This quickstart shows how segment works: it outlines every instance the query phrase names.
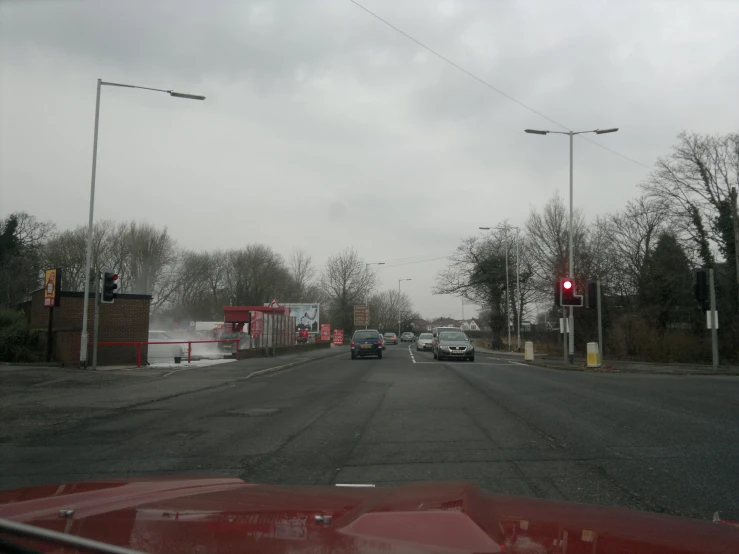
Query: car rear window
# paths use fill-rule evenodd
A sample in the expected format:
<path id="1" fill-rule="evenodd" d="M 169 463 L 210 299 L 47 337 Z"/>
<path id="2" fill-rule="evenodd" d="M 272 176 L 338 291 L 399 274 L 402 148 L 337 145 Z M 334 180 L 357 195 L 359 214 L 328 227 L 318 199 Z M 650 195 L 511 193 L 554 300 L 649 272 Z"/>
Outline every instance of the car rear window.
<path id="1" fill-rule="evenodd" d="M 384 336 L 390 338 L 394 337 L 397 335 L 394 333 L 385 333 Z"/>
<path id="2" fill-rule="evenodd" d="M 376 331 L 372 331 L 366 330 L 368 331 L 357 331 L 354 336 L 354 339 L 369 339 L 378 338 L 378 334 Z"/>
<path id="3" fill-rule="evenodd" d="M 424 339 L 430 339 L 432 338 L 432 334 L 430 333 L 424 333 L 420 334 L 419 338 Z"/>
<path id="4" fill-rule="evenodd" d="M 440 337 L 442 340 L 457 341 L 462 341 L 467 340 L 466 335 L 462 332 L 458 332 L 448 331 L 440 333 Z"/>

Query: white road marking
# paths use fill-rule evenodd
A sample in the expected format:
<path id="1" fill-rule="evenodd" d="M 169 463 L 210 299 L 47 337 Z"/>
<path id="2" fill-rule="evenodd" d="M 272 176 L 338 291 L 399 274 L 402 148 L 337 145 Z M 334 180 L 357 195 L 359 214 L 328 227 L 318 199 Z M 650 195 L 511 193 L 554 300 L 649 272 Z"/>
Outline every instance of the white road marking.
<path id="1" fill-rule="evenodd" d="M 409 345 L 408 348 L 409 353 L 413 363 L 417 363 L 415 359 L 414 355 L 411 349 L 411 345 Z"/>

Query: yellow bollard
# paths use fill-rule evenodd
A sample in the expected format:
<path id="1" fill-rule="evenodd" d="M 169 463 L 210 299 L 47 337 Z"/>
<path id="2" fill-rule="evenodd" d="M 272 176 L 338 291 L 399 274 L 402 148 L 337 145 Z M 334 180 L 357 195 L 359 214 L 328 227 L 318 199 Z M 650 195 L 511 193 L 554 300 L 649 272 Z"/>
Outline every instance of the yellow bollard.
<path id="1" fill-rule="evenodd" d="M 601 361 L 599 349 L 599 346 L 597 342 L 591 342 L 587 344 L 587 367 L 601 367 Z"/>

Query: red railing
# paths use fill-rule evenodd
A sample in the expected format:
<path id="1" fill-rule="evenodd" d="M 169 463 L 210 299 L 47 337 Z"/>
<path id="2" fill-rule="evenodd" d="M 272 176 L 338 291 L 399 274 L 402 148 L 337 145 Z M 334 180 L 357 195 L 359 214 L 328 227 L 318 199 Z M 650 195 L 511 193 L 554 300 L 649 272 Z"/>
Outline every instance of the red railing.
<path id="1" fill-rule="evenodd" d="M 235 343 L 235 350 L 238 354 L 239 348 L 239 343 L 241 338 L 235 339 L 213 340 L 170 341 L 117 341 L 97 342 L 98 346 L 137 346 L 137 367 L 141 367 L 141 345 L 154 345 L 165 344 L 169 345 L 176 344 L 188 344 L 188 349 L 187 360 L 190 364 L 192 353 L 192 344 L 211 343 L 225 343 L 230 342 Z M 93 345 L 92 341 L 87 344 L 89 345 Z"/>

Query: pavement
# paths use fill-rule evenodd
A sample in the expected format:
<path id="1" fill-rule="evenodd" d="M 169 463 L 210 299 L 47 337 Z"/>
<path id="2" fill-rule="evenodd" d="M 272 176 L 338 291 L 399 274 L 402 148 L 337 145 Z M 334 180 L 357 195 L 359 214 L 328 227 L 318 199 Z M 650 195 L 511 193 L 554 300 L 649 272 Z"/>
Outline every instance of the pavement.
<path id="1" fill-rule="evenodd" d="M 721 364 L 715 369 L 710 365 L 686 363 L 657 363 L 641 361 L 616 360 L 604 359 L 600 368 L 588 368 L 586 358 L 577 356 L 573 359 L 573 364 L 564 361 L 562 354 L 556 355 L 549 355 L 535 354 L 535 359 L 531 361 L 525 361 L 523 352 L 517 352 L 493 350 L 476 345 L 476 351 L 522 362 L 527 364 L 556 369 L 576 371 L 605 372 L 623 372 L 649 374 L 687 375 L 714 375 L 739 376 L 739 366 L 730 364 Z"/>
<path id="2" fill-rule="evenodd" d="M 313 360 L 255 359 L 208 367 L 194 367 L 173 373 L 162 370 L 88 372 L 48 368 L 0 368 L 0 488 L 126 476 L 179 475 L 233 476 L 260 483 L 315 485 L 362 482 L 388 486 L 423 480 L 467 480 L 493 492 L 624 507 L 708 519 L 718 510 L 722 518 L 739 521 L 739 380 L 734 377 L 575 372 L 528 365 L 510 357 L 479 351 L 475 362 L 437 362 L 430 355 L 403 344 L 386 348 L 384 358 L 351 360 L 346 346 Z"/>

